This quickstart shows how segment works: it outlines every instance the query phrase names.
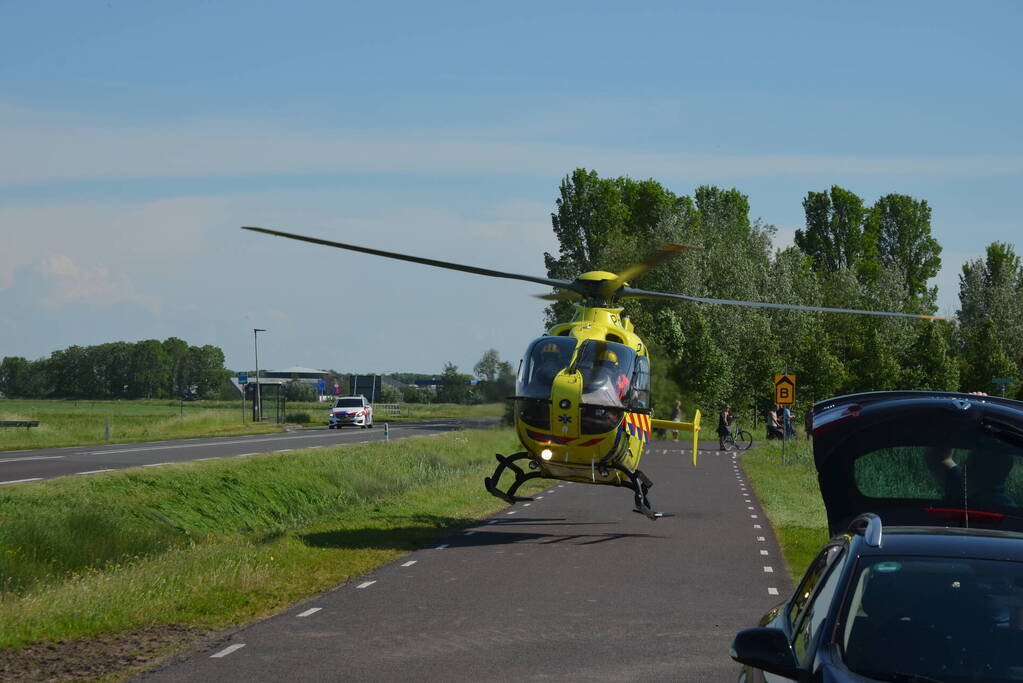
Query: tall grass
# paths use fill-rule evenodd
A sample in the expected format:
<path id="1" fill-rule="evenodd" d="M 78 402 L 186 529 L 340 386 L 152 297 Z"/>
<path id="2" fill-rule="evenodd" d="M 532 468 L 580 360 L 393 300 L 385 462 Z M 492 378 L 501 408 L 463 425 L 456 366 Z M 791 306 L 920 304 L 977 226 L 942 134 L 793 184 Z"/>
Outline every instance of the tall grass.
<path id="1" fill-rule="evenodd" d="M 503 506 L 483 490 L 481 478 L 492 470 L 494 451 L 506 452 L 516 444 L 512 430 L 463 432 L 447 439 L 427 438 L 166 466 L 158 470 L 128 471 L 30 484 L 0 491 L 0 566 L 0 648 L 23 646 L 43 638 L 72 638 L 128 630 L 151 624 L 177 623 L 219 626 L 254 618 L 362 572 Z"/>
<path id="2" fill-rule="evenodd" d="M 18 593 L 38 583 L 58 579 L 73 572 L 110 566 L 130 558 L 160 553 L 213 536 L 278 533 L 288 531 L 329 512 L 335 513 L 419 486 L 483 470 L 493 461 L 493 451 L 513 448 L 508 434 L 483 432 L 470 436 L 460 433 L 446 439 L 408 439 L 392 442 L 283 454 L 252 455 L 243 460 L 208 461 L 167 466 L 159 469 L 135 469 L 83 478 L 67 478 L 0 489 L 0 571 L 2 591 Z"/>
<path id="3" fill-rule="evenodd" d="M 106 443 L 106 424 L 110 425 L 110 442 L 124 442 L 276 432 L 281 430 L 280 426 L 266 423 L 254 423 L 246 416 L 244 421 L 239 402 L 233 410 L 207 407 L 198 402 L 181 404 L 162 401 L 68 401 L 46 400 L 31 401 L 0 399 L 0 420 L 37 420 L 41 425 L 31 428 L 0 428 L 0 450 L 57 447 Z"/>
<path id="4" fill-rule="evenodd" d="M 282 430 L 281 425 L 251 422 L 251 403 L 242 411 L 241 402 L 219 401 L 184 402 L 161 400 L 113 401 L 37 400 L 0 399 L 0 421 L 33 420 L 41 422 L 37 428 L 0 428 L 0 450 L 43 448 L 106 443 L 106 424 L 110 425 L 109 441 L 118 443 L 185 438 L 226 436 L 278 432 Z M 503 410 L 503 404 L 485 404 L 470 406 L 451 404 L 406 404 L 400 418 L 392 418 L 378 411 L 376 422 L 404 420 L 500 416 Z M 311 425 L 326 425 L 329 403 L 289 402 L 286 409 L 290 413 L 303 412 L 309 415 Z"/>

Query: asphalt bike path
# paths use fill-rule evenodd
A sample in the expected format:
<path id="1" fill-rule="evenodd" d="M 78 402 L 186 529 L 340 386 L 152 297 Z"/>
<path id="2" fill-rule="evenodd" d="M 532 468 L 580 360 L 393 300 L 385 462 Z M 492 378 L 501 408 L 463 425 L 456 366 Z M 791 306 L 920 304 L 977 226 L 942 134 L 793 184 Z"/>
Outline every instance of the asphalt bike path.
<path id="1" fill-rule="evenodd" d="M 665 516 L 654 522 L 632 511 L 632 495 L 627 489 L 552 481 L 530 504 L 516 504 L 479 523 L 260 622 L 235 630 L 138 679 L 144 681 L 388 681 L 416 679 L 423 681 L 729 681 L 739 674 L 727 651 L 736 631 L 750 626 L 792 589 L 775 539 L 732 453 L 717 453 L 716 442 L 705 442 L 698 468 L 691 468 L 691 451 L 680 443 L 657 441 L 641 465 L 654 482 L 650 499 Z"/>
<path id="2" fill-rule="evenodd" d="M 305 428 L 283 433 L 102 445 L 96 445 L 0 452 L 0 487 L 58 477 L 76 475 L 84 476 L 133 467 L 152 467 L 181 462 L 246 456 L 261 453 L 287 452 L 296 450 L 382 441 L 386 438 L 394 439 L 443 433 L 463 428 L 495 425 L 498 419 L 477 418 L 472 420 L 441 419 L 390 424 L 386 432 L 382 422 L 369 429 L 347 428 L 332 431 L 326 427 Z"/>

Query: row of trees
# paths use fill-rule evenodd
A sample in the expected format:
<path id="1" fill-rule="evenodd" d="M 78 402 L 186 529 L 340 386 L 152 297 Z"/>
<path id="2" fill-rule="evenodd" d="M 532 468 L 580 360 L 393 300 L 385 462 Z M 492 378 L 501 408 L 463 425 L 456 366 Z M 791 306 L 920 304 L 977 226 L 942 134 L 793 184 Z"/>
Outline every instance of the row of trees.
<path id="1" fill-rule="evenodd" d="M 805 227 L 796 233 L 795 246 L 779 250 L 773 248 L 774 227 L 749 218 L 748 198 L 737 190 L 702 185 L 690 196 L 678 196 L 656 181 L 598 177 L 596 172 L 578 169 L 563 180 L 551 223 L 560 245 L 557 255 L 544 254 L 549 277 L 571 279 L 591 269 L 619 272 L 665 242 L 687 244 L 700 249 L 653 269 L 631 284 L 641 288 L 706 297 L 931 314 L 936 310 L 937 289 L 927 284 L 939 271 L 941 247 L 931 233 L 931 210 L 926 201 L 899 194 L 887 194 L 869 205 L 851 191 L 836 186 L 825 192 L 809 192 L 804 201 Z M 985 257 L 965 265 L 960 280 L 961 307 L 952 323 L 857 315 L 815 313 L 636 299 L 625 301 L 626 310 L 653 351 L 653 401 L 658 413 L 666 412 L 675 398 L 707 412 L 727 401 L 741 409 L 771 401 L 773 375 L 786 369 L 797 374 L 798 396 L 804 402 L 847 392 L 894 389 L 993 390 L 992 377 L 1020 377 L 1023 351 L 1017 343 L 1023 328 L 1023 270 L 1011 244 L 989 244 Z M 569 302 L 557 302 L 547 309 L 548 324 L 568 319 L 573 313 Z"/>
<path id="2" fill-rule="evenodd" d="M 116 342 L 90 346 L 73 346 L 53 353 L 47 358 L 31 361 L 21 357 L 5 357 L 0 363 L 0 392 L 7 397 L 117 399 L 198 397 L 211 398 L 219 396 L 230 372 L 224 368 L 224 355 L 221 349 L 212 345 L 192 346 L 175 336 L 162 341 Z"/>

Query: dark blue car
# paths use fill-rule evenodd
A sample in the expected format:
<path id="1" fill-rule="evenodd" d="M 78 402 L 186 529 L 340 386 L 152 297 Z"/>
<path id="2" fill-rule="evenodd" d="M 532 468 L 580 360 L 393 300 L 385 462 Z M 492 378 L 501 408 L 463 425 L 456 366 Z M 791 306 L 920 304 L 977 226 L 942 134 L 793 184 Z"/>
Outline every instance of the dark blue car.
<path id="1" fill-rule="evenodd" d="M 832 537 L 811 564 L 792 597 L 763 616 L 759 627 L 739 632 L 733 643 L 731 656 L 744 665 L 739 681 L 877 681 L 926 682 L 1023 681 L 1023 402 L 976 395 L 929 392 L 882 392 L 841 397 L 815 404 L 813 430 L 815 463 Z"/>

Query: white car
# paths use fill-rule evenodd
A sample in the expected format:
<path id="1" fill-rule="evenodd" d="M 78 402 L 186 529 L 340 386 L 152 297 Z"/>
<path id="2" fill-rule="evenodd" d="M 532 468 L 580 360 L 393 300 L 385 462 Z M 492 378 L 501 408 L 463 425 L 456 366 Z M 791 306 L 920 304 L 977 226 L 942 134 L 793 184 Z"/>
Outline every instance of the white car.
<path id="1" fill-rule="evenodd" d="M 340 429 L 345 425 L 359 426 L 361 428 L 373 427 L 372 406 L 365 396 L 356 396 L 340 397 L 336 399 L 328 415 L 328 428 L 333 429 Z"/>

